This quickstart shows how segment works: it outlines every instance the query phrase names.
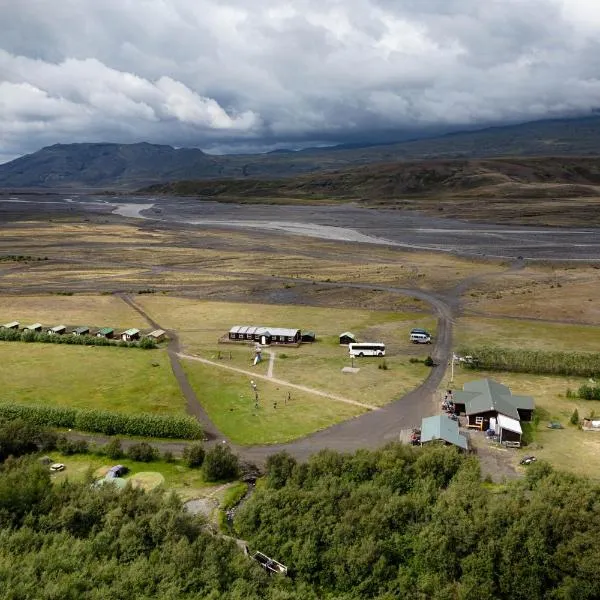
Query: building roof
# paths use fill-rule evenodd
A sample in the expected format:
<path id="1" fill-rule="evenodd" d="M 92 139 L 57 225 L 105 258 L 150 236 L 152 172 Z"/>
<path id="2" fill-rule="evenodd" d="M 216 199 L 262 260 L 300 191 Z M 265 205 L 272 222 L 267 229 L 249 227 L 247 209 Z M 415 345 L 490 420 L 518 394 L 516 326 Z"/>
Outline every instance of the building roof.
<path id="1" fill-rule="evenodd" d="M 153 331 L 148 334 L 149 337 L 160 337 L 166 335 L 166 331 L 165 331 L 161 329 L 158 329 Z"/>
<path id="2" fill-rule="evenodd" d="M 140 332 L 140 330 L 135 328 L 131 328 L 125 331 L 124 331 L 122 335 L 130 335 L 128 336 L 139 334 Z"/>
<path id="3" fill-rule="evenodd" d="M 354 340 L 356 339 L 354 335 L 350 332 L 344 332 L 339 335 L 340 339 L 342 337 L 348 337 Z"/>
<path id="4" fill-rule="evenodd" d="M 67 327 L 64 325 L 58 325 L 53 327 L 49 330 L 55 332 L 64 330 Z"/>
<path id="5" fill-rule="evenodd" d="M 108 334 L 113 333 L 114 330 L 112 328 L 106 327 L 105 328 L 101 328 L 98 332 L 98 334 L 104 335 Z"/>
<path id="6" fill-rule="evenodd" d="M 81 326 L 74 329 L 74 333 L 83 334 L 81 333 L 89 332 L 89 328 L 84 326 Z"/>
<path id="7" fill-rule="evenodd" d="M 233 326 L 229 332 L 233 334 L 256 335 L 295 337 L 300 331 L 299 329 L 258 326 Z"/>
<path id="8" fill-rule="evenodd" d="M 40 323 L 35 323 L 26 327 L 26 329 L 31 330 L 39 329 L 43 327 L 42 326 Z"/>
<path id="9" fill-rule="evenodd" d="M 12 321 L 14 322 L 7 323 L 3 325 L 3 327 L 8 328 L 18 327 L 20 323 L 17 321 Z"/>
<path id="10" fill-rule="evenodd" d="M 518 420 L 508 417 L 499 413 L 497 421 L 499 427 L 506 430 L 511 431 L 515 433 L 522 434 L 522 429 Z"/>
<path id="11" fill-rule="evenodd" d="M 422 419 L 421 432 L 421 443 L 437 440 L 442 440 L 457 446 L 466 450 L 468 447 L 467 438 L 459 433 L 458 423 L 445 415 L 438 415 Z"/>
<path id="12" fill-rule="evenodd" d="M 533 398 L 529 396 L 512 395 L 508 387 L 489 379 L 481 379 L 465 383 L 462 391 L 454 391 L 453 396 L 454 402 L 465 404 L 465 414 L 472 415 L 493 411 L 520 421 L 518 409 L 533 410 L 534 406 Z"/>

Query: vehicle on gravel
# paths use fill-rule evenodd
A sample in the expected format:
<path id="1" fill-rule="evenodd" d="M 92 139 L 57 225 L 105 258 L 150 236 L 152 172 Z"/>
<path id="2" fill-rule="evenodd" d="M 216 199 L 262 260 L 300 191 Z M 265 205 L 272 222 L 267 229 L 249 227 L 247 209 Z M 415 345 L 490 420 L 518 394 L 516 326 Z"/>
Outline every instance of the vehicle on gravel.
<path id="1" fill-rule="evenodd" d="M 410 333 L 410 341 L 416 344 L 420 343 L 421 344 L 431 344 L 432 340 L 431 335 L 427 333 Z"/>
<path id="2" fill-rule="evenodd" d="M 50 465 L 50 471 L 53 472 L 59 472 L 64 470 L 65 469 L 65 465 L 62 463 L 52 463 L 54 464 Z"/>
<path id="3" fill-rule="evenodd" d="M 521 465 L 529 465 L 536 461 L 536 460 L 535 456 L 526 456 L 522 458 L 520 462 Z"/>

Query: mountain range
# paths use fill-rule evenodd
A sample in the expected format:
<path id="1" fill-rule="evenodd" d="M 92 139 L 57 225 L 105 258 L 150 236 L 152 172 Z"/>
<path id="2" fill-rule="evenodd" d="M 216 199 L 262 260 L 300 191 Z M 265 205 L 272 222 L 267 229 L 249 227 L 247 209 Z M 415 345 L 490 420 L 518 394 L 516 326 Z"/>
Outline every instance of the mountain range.
<path id="1" fill-rule="evenodd" d="M 311 148 L 299 151 L 279 151 L 263 154 L 214 156 L 194 148 L 177 149 L 170 146 L 145 143 L 126 144 L 100 143 L 57 144 L 0 165 L 0 188 L 67 188 L 133 189 L 144 186 L 182 180 L 229 179 L 276 179 L 326 171 L 349 169 L 374 163 L 392 163 L 436 159 L 474 159 L 497 157 L 559 156 L 594 156 L 600 154 L 600 115 L 585 118 L 549 120 L 449 134 L 438 137 L 387 144 L 353 144 L 328 148 Z"/>

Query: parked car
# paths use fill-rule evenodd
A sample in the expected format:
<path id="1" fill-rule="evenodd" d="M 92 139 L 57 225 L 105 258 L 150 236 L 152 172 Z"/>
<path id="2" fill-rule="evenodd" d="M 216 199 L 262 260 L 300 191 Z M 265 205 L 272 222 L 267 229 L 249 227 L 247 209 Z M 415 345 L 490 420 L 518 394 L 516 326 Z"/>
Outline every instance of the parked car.
<path id="1" fill-rule="evenodd" d="M 53 472 L 57 472 L 62 471 L 65 469 L 65 465 L 62 463 L 54 463 L 50 465 L 50 471 Z"/>
<path id="2" fill-rule="evenodd" d="M 547 426 L 547 428 L 554 429 L 563 429 L 563 427 L 561 423 L 557 422 L 550 422 Z"/>
<path id="3" fill-rule="evenodd" d="M 121 477 L 128 473 L 129 471 L 128 467 L 121 465 L 116 465 L 111 467 L 107 473 L 105 478 L 116 478 Z"/>
<path id="4" fill-rule="evenodd" d="M 536 461 L 536 460 L 535 456 L 526 456 L 522 458 L 520 462 L 521 465 L 528 465 Z"/>

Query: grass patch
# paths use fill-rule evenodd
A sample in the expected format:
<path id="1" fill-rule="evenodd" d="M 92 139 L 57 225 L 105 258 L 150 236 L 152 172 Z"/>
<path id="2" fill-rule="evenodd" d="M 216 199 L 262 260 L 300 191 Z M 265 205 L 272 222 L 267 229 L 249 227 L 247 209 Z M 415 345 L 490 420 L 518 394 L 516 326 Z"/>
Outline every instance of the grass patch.
<path id="1" fill-rule="evenodd" d="M 417 386 L 429 374 L 429 369 L 422 364 L 408 362 L 411 357 L 425 358 L 427 350 L 410 343 L 409 332 L 412 327 L 426 328 L 435 335 L 435 318 L 421 313 L 378 311 L 299 306 L 281 306 L 216 302 L 200 302 L 182 298 L 160 297 L 139 297 L 138 301 L 153 317 L 165 327 L 177 330 L 185 346 L 185 351 L 212 360 L 217 360 L 220 352 L 222 364 L 266 374 L 268 366 L 268 352 L 263 353 L 263 362 L 252 368 L 253 345 L 217 344 L 217 340 L 236 324 L 249 324 L 297 327 L 317 332 L 317 342 L 296 347 L 271 346 L 269 350 L 275 353 L 274 377 L 374 405 L 385 405 Z M 360 340 L 385 341 L 387 370 L 377 368 L 381 361 L 375 358 L 355 359 L 355 365 L 361 368 L 355 375 L 342 374 L 341 369 L 351 364 L 346 346 L 339 346 L 339 333 L 349 330 Z M 279 359 L 280 354 L 285 355 L 285 359 Z"/>
<path id="2" fill-rule="evenodd" d="M 327 427 L 339 421 L 346 420 L 364 412 L 361 407 L 327 399 L 262 380 L 257 381 L 259 396 L 259 409 L 255 408 L 254 394 L 249 383 L 249 377 L 191 361 L 183 361 L 184 367 L 192 386 L 196 392 L 200 401 L 217 427 L 235 443 L 250 445 L 257 444 L 271 444 L 289 441 Z M 292 396 L 291 401 L 286 403 L 288 390 Z M 273 402 L 277 402 L 276 409 Z"/>
<path id="3" fill-rule="evenodd" d="M 456 330 L 456 345 L 482 346 L 499 346 L 518 349 L 544 350 L 583 351 L 597 352 L 600 347 L 600 327 L 585 325 L 576 325 L 512 319 L 501 319 L 478 317 L 464 317 L 459 319 Z"/>
<path id="4" fill-rule="evenodd" d="M 188 468 L 179 463 L 168 463 L 164 461 L 155 461 L 151 463 L 143 463 L 124 458 L 113 460 L 105 456 L 98 456 L 93 454 L 77 455 L 65 455 L 58 452 L 53 452 L 49 454 L 55 462 L 63 463 L 67 468 L 63 471 L 52 475 L 53 481 L 58 482 L 68 479 L 74 481 L 83 481 L 89 472 L 99 477 L 106 468 L 116 464 L 122 464 L 130 469 L 126 479 L 132 479 L 132 483 L 138 481 L 155 483 L 162 478 L 161 484 L 165 489 L 174 490 L 182 500 L 208 495 L 217 487 L 204 481 L 201 470 Z"/>
<path id="5" fill-rule="evenodd" d="M 148 326 L 140 315 L 118 298 L 112 296 L 90 295 L 60 296 L 55 295 L 33 296 L 3 296 L 0 300 L 0 322 L 4 323 L 15 320 L 20 321 L 22 325 L 39 322 L 45 325 L 54 325 L 61 324 L 93 326 L 110 326 L 126 328 L 135 327 L 142 329 Z"/>
<path id="6" fill-rule="evenodd" d="M 171 370 L 166 351 L 157 349 L 151 353 L 136 352 L 123 348 L 84 347 L 47 344 L 16 344 L 3 341 L 0 345 L 0 388 L 3 392 L 1 401 L 23 404 L 39 404 L 87 409 L 99 409 L 127 413 L 150 413 L 164 415 L 185 415 L 185 403 Z"/>

